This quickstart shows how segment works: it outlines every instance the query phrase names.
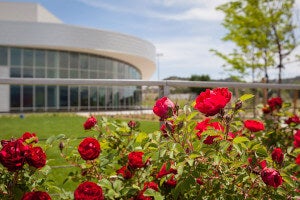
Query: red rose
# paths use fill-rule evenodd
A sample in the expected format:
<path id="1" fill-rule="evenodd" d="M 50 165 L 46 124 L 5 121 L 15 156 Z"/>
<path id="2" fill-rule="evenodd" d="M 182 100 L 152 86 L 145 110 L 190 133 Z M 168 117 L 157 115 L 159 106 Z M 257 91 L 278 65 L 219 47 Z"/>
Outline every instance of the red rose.
<path id="1" fill-rule="evenodd" d="M 128 125 L 128 127 L 132 129 L 136 127 L 137 125 L 137 123 L 136 122 L 131 120 L 132 121 L 129 121 L 127 125 Z"/>
<path id="2" fill-rule="evenodd" d="M 264 124 L 262 122 L 255 120 L 245 120 L 244 122 L 244 126 L 249 130 L 252 132 L 257 132 L 265 129 Z"/>
<path id="3" fill-rule="evenodd" d="M 26 160 L 29 165 L 34 167 L 37 168 L 41 168 L 45 166 L 46 162 L 46 155 L 42 148 L 40 147 L 30 147 L 28 151 L 26 152 L 25 156 Z"/>
<path id="4" fill-rule="evenodd" d="M 210 145 L 214 143 L 214 139 L 217 138 L 222 138 L 219 136 L 207 136 L 205 140 L 202 142 L 205 144 Z"/>
<path id="5" fill-rule="evenodd" d="M 20 139 L 24 142 L 28 143 L 26 144 L 36 143 L 38 142 L 38 138 L 35 133 L 33 133 L 25 132 Z"/>
<path id="6" fill-rule="evenodd" d="M 196 178 L 196 182 L 200 185 L 203 185 L 204 184 L 201 178 L 199 177 L 200 178 Z"/>
<path id="7" fill-rule="evenodd" d="M 164 182 L 165 186 L 170 187 L 175 187 L 177 183 L 177 179 L 176 181 L 174 177 L 176 176 L 174 175 L 171 176 L 171 177 Z"/>
<path id="8" fill-rule="evenodd" d="M 279 187 L 282 183 L 283 181 L 281 176 L 279 172 L 278 171 L 271 168 L 269 168 L 265 167 L 261 172 L 261 177 L 265 184 L 271 186 L 275 188 Z"/>
<path id="9" fill-rule="evenodd" d="M 86 181 L 86 182 L 81 183 L 76 189 L 74 192 L 74 199 L 77 200 L 104 200 L 104 196 L 103 193 L 102 188 L 95 183 L 93 182 Z"/>
<path id="10" fill-rule="evenodd" d="M 290 125 L 291 124 L 296 124 L 294 125 L 300 124 L 300 120 L 299 116 L 295 115 L 291 116 L 293 117 L 290 117 L 286 120 L 285 121 L 286 124 Z"/>
<path id="11" fill-rule="evenodd" d="M 300 154 L 298 154 L 297 158 L 296 156 L 295 162 L 296 164 L 300 165 Z"/>
<path id="12" fill-rule="evenodd" d="M 164 137 L 168 137 L 168 132 L 173 133 L 175 132 L 176 125 L 175 125 L 173 120 L 169 121 L 167 121 L 162 124 L 160 128 L 161 131 Z"/>
<path id="13" fill-rule="evenodd" d="M 128 166 L 124 166 L 122 167 L 118 170 L 116 171 L 118 175 L 119 174 L 122 175 L 124 179 L 128 179 L 132 178 L 133 174 L 127 167 Z"/>
<path id="14" fill-rule="evenodd" d="M 130 152 L 128 155 L 128 164 L 132 169 L 136 169 L 141 168 L 145 166 L 145 163 L 143 163 L 143 157 L 144 153 L 142 152 L 138 152 L 139 151 L 135 152 Z"/>
<path id="15" fill-rule="evenodd" d="M 23 196 L 21 200 L 51 200 L 51 198 L 47 192 L 40 191 L 37 191 L 33 192 L 26 192 Z"/>
<path id="16" fill-rule="evenodd" d="M 10 171 L 14 171 L 22 169 L 23 166 L 25 162 L 25 155 L 26 151 L 30 148 L 27 146 L 25 146 L 21 140 L 16 140 L 8 143 L 4 146 L 3 147 L 0 152 L 0 163 Z"/>
<path id="17" fill-rule="evenodd" d="M 284 154 L 282 152 L 281 148 L 275 148 L 272 153 L 272 160 L 280 164 L 282 163 L 284 158 Z"/>
<path id="18" fill-rule="evenodd" d="M 144 192 L 149 188 L 154 190 L 157 191 L 158 191 L 158 184 L 157 184 L 154 182 L 146 182 L 145 184 L 144 182 L 144 187 L 135 198 L 135 200 L 151 200 L 154 198 L 150 196 L 144 196 Z"/>
<path id="19" fill-rule="evenodd" d="M 176 115 L 177 109 L 176 111 L 176 106 L 171 100 L 166 97 L 161 97 L 163 98 L 158 99 L 155 104 L 153 108 L 153 113 L 160 117 L 161 122 L 162 121 L 172 116 Z"/>
<path id="20" fill-rule="evenodd" d="M 207 116 L 212 116 L 220 112 L 227 104 L 230 101 L 231 97 L 231 92 L 226 88 L 217 88 L 212 90 L 206 89 L 206 91 L 205 92 L 201 92 L 200 95 L 198 95 L 196 99 L 196 103 L 194 107 L 196 109 Z"/>
<path id="21" fill-rule="evenodd" d="M 263 106 L 262 110 L 264 114 L 268 114 L 272 112 L 270 111 L 272 111 L 268 105 L 264 107 Z"/>
<path id="22" fill-rule="evenodd" d="M 295 148 L 296 148 L 300 147 L 300 129 L 298 130 L 297 130 L 296 134 L 294 136 L 294 143 L 293 143 Z"/>
<path id="23" fill-rule="evenodd" d="M 201 134 L 205 131 L 211 129 L 213 129 L 217 131 L 224 131 L 224 127 L 218 122 L 211 122 L 211 120 L 210 118 L 206 118 L 206 119 L 200 122 L 198 122 L 195 128 L 197 131 L 198 129 L 197 135 L 200 140 L 201 138 Z M 203 142 L 206 144 L 212 144 L 215 138 L 220 137 L 221 136 L 217 135 L 215 136 L 207 136 L 205 140 Z"/>
<path id="24" fill-rule="evenodd" d="M 99 155 L 101 150 L 100 147 L 100 143 L 95 138 L 87 137 L 80 143 L 78 147 L 78 151 L 80 154 L 82 158 L 82 159 L 87 160 L 92 160 L 96 159 Z"/>
<path id="25" fill-rule="evenodd" d="M 164 163 L 161 168 L 156 177 L 156 178 L 160 178 L 164 176 L 172 173 L 173 174 L 177 174 L 177 170 L 173 168 L 170 166 L 170 167 L 167 171 L 167 163 Z"/>
<path id="26" fill-rule="evenodd" d="M 97 124 L 97 120 L 94 116 L 90 116 L 92 117 L 89 117 L 83 125 L 85 130 L 87 130 L 92 128 Z"/>
<path id="27" fill-rule="evenodd" d="M 267 103 L 268 103 L 269 106 L 272 111 L 276 109 L 280 109 L 282 106 L 283 101 L 282 100 L 280 97 L 277 97 L 269 99 Z"/>

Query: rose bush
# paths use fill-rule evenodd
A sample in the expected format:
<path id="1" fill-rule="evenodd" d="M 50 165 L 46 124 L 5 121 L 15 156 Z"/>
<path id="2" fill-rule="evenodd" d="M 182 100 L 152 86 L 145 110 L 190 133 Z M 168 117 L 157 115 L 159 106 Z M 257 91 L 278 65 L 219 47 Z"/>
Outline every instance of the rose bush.
<path id="1" fill-rule="evenodd" d="M 0 167 L 0 176 L 1 180 L 0 195 L 0 199 L 11 199 L 34 200 L 32 199 L 41 200 L 50 200 L 51 198 L 47 192 L 51 186 L 50 187 L 42 184 L 45 181 L 47 173 L 47 168 L 44 172 L 42 169 L 46 166 L 46 154 L 44 150 L 38 145 L 37 147 L 38 139 L 35 133 L 26 132 L 19 138 L 8 140 L 2 140 L 1 143 L 0 158 L 0 162 L 4 168 Z"/>
<path id="2" fill-rule="evenodd" d="M 261 107 L 261 116 L 256 118 L 240 117 L 245 112 L 243 109 L 247 102 L 254 95 L 246 94 L 234 100 L 231 93 L 227 88 L 217 88 L 200 93 L 194 102 L 181 108 L 166 97 L 159 98 L 153 108 L 153 113 L 159 117 L 159 124 L 156 131 L 152 133 L 146 133 L 139 130 L 138 122 L 131 120 L 127 122 L 108 120 L 104 117 L 97 119 L 93 116 L 89 117 L 83 125 L 85 138 L 75 147 L 61 139 L 59 152 L 74 168 L 74 172 L 70 172 L 69 177 L 65 179 L 66 184 L 74 181 L 77 187 L 66 197 L 59 196 L 58 199 L 129 199 L 133 200 L 142 199 L 147 200 L 178 199 L 299 199 L 300 157 L 300 125 L 297 113 L 290 113 L 290 104 L 285 102 L 279 97 L 274 97 Z M 27 162 L 26 155 L 40 155 L 36 152 L 28 154 L 13 150 L 30 148 L 23 142 L 3 141 L 2 149 L 4 153 L 0 159 L 1 163 L 12 174 L 24 167 Z M 26 191 L 39 191 L 43 188 L 30 188 Z M 59 195 L 65 194 L 62 190 Z"/>

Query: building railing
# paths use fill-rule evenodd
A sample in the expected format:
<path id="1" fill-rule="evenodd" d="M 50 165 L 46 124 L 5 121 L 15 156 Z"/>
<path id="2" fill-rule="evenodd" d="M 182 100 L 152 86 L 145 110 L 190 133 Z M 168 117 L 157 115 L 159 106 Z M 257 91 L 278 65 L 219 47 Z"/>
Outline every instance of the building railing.
<path id="1" fill-rule="evenodd" d="M 0 78 L 0 84 L 13 85 L 64 85 L 73 86 L 77 85 L 84 86 L 159 86 L 159 92 L 158 96 L 167 96 L 170 94 L 171 88 L 176 87 L 189 87 L 208 88 L 225 87 L 233 89 L 235 98 L 236 97 L 240 96 L 240 90 L 250 89 L 255 92 L 260 90 L 262 98 L 262 102 L 266 102 L 268 97 L 268 90 L 276 90 L 283 91 L 287 90 L 293 93 L 291 98 L 293 105 L 293 112 L 296 112 L 298 108 L 297 104 L 299 97 L 300 84 L 286 84 L 264 83 L 252 83 L 230 82 L 224 82 L 202 81 L 183 81 L 173 80 L 151 81 L 138 80 L 124 79 L 69 79 L 47 78 Z"/>

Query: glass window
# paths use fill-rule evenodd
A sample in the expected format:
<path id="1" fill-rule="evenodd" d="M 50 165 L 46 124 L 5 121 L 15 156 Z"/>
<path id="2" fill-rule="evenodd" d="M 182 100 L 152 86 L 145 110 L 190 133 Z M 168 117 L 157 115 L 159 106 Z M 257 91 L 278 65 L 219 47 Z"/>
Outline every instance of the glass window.
<path id="1" fill-rule="evenodd" d="M 35 66 L 40 67 L 44 67 L 45 65 L 45 55 L 46 55 L 44 50 L 36 50 L 35 53 Z"/>
<path id="2" fill-rule="evenodd" d="M 88 77 L 88 71 L 86 70 L 81 70 L 80 73 L 80 78 L 87 79 Z"/>
<path id="3" fill-rule="evenodd" d="M 11 85 L 10 88 L 10 107 L 20 107 L 20 103 L 22 102 L 20 102 L 21 98 L 20 94 L 21 94 L 20 86 L 16 85 Z"/>
<path id="4" fill-rule="evenodd" d="M 99 88 L 98 92 L 99 106 L 100 106 L 104 107 L 105 105 L 105 99 L 106 89 L 104 88 Z"/>
<path id="5" fill-rule="evenodd" d="M 47 107 L 56 107 L 57 103 L 56 102 L 57 93 L 56 90 L 57 92 L 57 87 L 55 86 L 48 86 L 47 89 Z"/>
<path id="6" fill-rule="evenodd" d="M 90 87 L 90 106 L 92 106 L 96 107 L 97 105 L 97 87 Z"/>
<path id="7" fill-rule="evenodd" d="M 10 77 L 21 77 L 21 68 L 19 67 L 11 67 L 10 70 Z"/>
<path id="8" fill-rule="evenodd" d="M 33 66 L 33 50 L 29 49 L 24 49 L 23 58 L 24 60 L 23 65 L 26 66 Z"/>
<path id="9" fill-rule="evenodd" d="M 98 58 L 98 63 L 97 61 L 98 69 L 99 71 L 105 73 L 105 58 Z"/>
<path id="10" fill-rule="evenodd" d="M 45 78 L 45 68 L 36 68 L 35 71 L 35 77 L 38 78 Z"/>
<path id="11" fill-rule="evenodd" d="M 56 51 L 47 51 L 47 67 L 50 68 L 56 68 L 58 65 L 59 61 L 58 52 Z"/>
<path id="12" fill-rule="evenodd" d="M 60 69 L 63 68 L 68 69 L 69 63 L 69 54 L 66 52 L 60 52 L 59 55 L 59 63 Z"/>
<path id="13" fill-rule="evenodd" d="M 90 67 L 89 68 L 93 70 L 97 70 L 97 57 L 94 56 L 90 56 L 89 61 L 89 65 Z"/>
<path id="14" fill-rule="evenodd" d="M 85 54 L 81 54 L 80 57 L 80 69 L 88 69 L 88 56 Z"/>
<path id="15" fill-rule="evenodd" d="M 38 107 L 44 107 L 45 105 L 45 87 L 43 86 L 36 86 L 35 91 L 35 106 Z"/>
<path id="16" fill-rule="evenodd" d="M 33 86 L 23 86 L 23 107 L 33 107 Z"/>
<path id="17" fill-rule="evenodd" d="M 70 68 L 73 69 L 78 69 L 79 58 L 79 54 L 77 53 L 70 53 Z"/>
<path id="18" fill-rule="evenodd" d="M 88 87 L 81 87 L 80 92 L 80 105 L 84 107 L 87 107 L 88 105 Z"/>
<path id="19" fill-rule="evenodd" d="M 88 76 L 92 79 L 97 79 L 98 75 L 97 77 L 97 71 L 95 70 L 90 70 L 89 72 L 90 76 Z"/>
<path id="20" fill-rule="evenodd" d="M 66 69 L 60 69 L 59 72 L 59 77 L 62 78 L 68 78 L 68 70 Z"/>
<path id="21" fill-rule="evenodd" d="M 78 70 L 73 70 L 75 69 L 72 70 L 71 68 L 70 73 L 70 78 L 78 78 Z"/>
<path id="22" fill-rule="evenodd" d="M 70 105 L 73 106 L 78 106 L 78 87 L 71 87 L 70 90 Z"/>
<path id="23" fill-rule="evenodd" d="M 21 64 L 21 51 L 22 53 L 21 49 L 17 48 L 11 48 L 10 51 L 10 56 L 11 54 L 10 60 L 11 58 L 10 62 L 12 66 L 20 66 Z"/>
<path id="24" fill-rule="evenodd" d="M 5 47 L 0 47 L 0 65 L 2 65 L 7 66 L 8 64 L 8 57 L 7 59 L 8 55 L 8 49 Z"/>
<path id="25" fill-rule="evenodd" d="M 60 104 L 59 102 L 60 107 L 67 107 L 68 105 L 68 87 L 66 86 L 60 86 L 59 89 L 59 100 Z"/>
<path id="26" fill-rule="evenodd" d="M 23 77 L 26 78 L 32 78 L 33 76 L 33 68 L 31 67 L 24 67 L 23 70 Z"/>
<path id="27" fill-rule="evenodd" d="M 47 72 L 47 78 L 57 78 L 57 70 L 55 69 L 48 69 Z"/>

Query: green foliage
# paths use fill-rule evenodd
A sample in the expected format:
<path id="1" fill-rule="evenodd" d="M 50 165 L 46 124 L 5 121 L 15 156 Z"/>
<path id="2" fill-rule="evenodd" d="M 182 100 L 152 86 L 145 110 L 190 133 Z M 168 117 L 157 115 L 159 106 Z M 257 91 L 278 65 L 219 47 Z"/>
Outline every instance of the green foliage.
<path id="1" fill-rule="evenodd" d="M 223 127 L 219 130 L 208 126 L 199 136 L 197 126 L 204 117 L 199 112 L 194 110 L 192 105 L 185 105 L 179 112 L 161 123 L 166 125 L 165 132 L 159 131 L 159 127 L 154 127 L 155 131 L 149 132 L 141 130 L 141 126 L 128 126 L 127 122 L 120 120 L 109 120 L 104 117 L 97 117 L 98 122 L 92 129 L 84 131 L 80 122 L 81 133 L 82 137 L 94 137 L 100 142 L 101 150 L 100 156 L 93 160 L 83 160 L 77 151 L 78 141 L 74 142 L 72 135 L 62 134 L 49 135 L 44 145 L 47 151 L 57 151 L 66 164 L 67 162 L 74 167 L 69 169 L 52 169 L 50 165 L 54 157 L 48 160 L 48 165 L 42 169 L 34 172 L 39 176 L 26 172 L 21 178 L 20 187 L 15 187 L 15 193 L 25 191 L 41 189 L 51 191 L 53 199 L 72 199 L 75 188 L 61 189 L 52 180 L 51 171 L 57 170 L 56 173 L 64 173 L 63 185 L 77 185 L 84 181 L 91 181 L 97 183 L 102 188 L 105 199 L 133 199 L 142 193 L 146 197 L 150 197 L 155 200 L 170 199 L 288 199 L 297 198 L 299 185 L 299 174 L 300 166 L 295 163 L 295 159 L 300 152 L 299 148 L 293 148 L 293 135 L 295 130 L 299 129 L 299 125 L 284 125 L 284 120 L 293 115 L 289 111 L 291 105 L 285 102 L 281 108 L 277 108 L 267 115 L 262 115 L 260 121 L 264 121 L 265 129 L 260 131 L 252 132 L 244 126 L 243 121 L 238 115 L 243 109 L 243 105 L 252 98 L 253 94 L 244 94 L 228 108 L 211 118 L 212 123 L 219 123 Z M 261 161 L 266 161 L 267 167 L 277 169 L 284 181 L 278 188 L 266 185 L 261 176 L 262 168 Z M 143 167 L 137 168 L 129 167 L 128 155 L 135 151 L 140 151 L 144 153 L 142 159 Z M 1 194 L 4 198 L 7 188 L 13 176 L 0 165 L 0 178 L 3 183 L 0 187 Z M 274 147 L 280 147 L 284 153 L 284 161 L 280 163 L 275 162 L 271 155 Z M 132 176 L 126 177 L 116 172 L 125 165 Z M 146 182 L 152 182 L 157 184 L 158 189 L 144 188 Z M 208 137 L 215 137 L 211 143 L 205 142 Z M 157 176 L 161 172 L 166 172 L 161 176 Z"/>

